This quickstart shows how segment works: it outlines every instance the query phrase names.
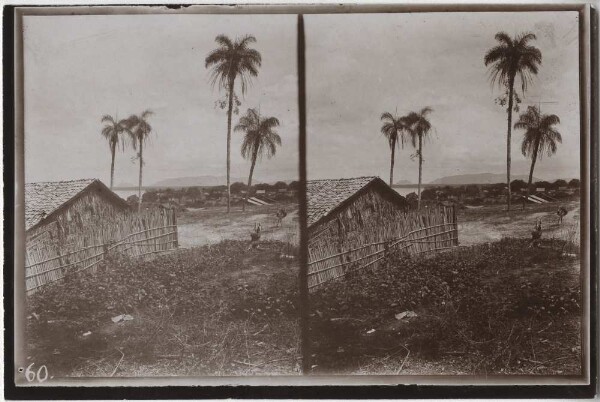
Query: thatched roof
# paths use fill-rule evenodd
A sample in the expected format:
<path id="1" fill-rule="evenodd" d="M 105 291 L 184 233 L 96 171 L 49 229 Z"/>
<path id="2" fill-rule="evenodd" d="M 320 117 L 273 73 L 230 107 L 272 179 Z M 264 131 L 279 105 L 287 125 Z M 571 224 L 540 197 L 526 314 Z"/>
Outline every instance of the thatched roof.
<path id="1" fill-rule="evenodd" d="M 25 226 L 27 230 L 35 226 L 43 220 L 58 210 L 64 205 L 78 197 L 93 187 L 100 187 L 107 192 L 112 199 L 121 206 L 127 207 L 126 202 L 108 188 L 99 179 L 83 179 L 79 180 L 48 182 L 25 183 Z"/>
<path id="2" fill-rule="evenodd" d="M 314 180 L 307 181 L 307 224 L 310 226 L 316 223 L 331 213 L 336 209 L 349 202 L 361 192 L 371 186 L 376 186 L 387 193 L 401 204 L 406 206 L 406 200 L 377 176 L 367 176 L 354 178 L 338 179 Z"/>

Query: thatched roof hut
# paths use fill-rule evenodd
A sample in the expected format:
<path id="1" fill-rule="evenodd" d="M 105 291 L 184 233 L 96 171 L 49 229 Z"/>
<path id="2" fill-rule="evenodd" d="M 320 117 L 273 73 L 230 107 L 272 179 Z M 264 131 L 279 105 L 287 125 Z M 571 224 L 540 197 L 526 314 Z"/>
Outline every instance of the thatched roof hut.
<path id="1" fill-rule="evenodd" d="M 47 231 L 52 226 L 52 234 L 58 234 L 55 229 L 71 226 L 73 221 L 80 226 L 86 225 L 93 221 L 106 217 L 113 216 L 117 213 L 129 210 L 128 203 L 112 191 L 98 179 L 84 179 L 67 181 L 25 183 L 25 224 L 26 234 L 29 239 L 31 235 Z"/>
<path id="2" fill-rule="evenodd" d="M 406 199 L 394 190 L 378 177 L 373 176 L 355 178 L 316 180 L 307 181 L 307 221 L 309 228 L 313 228 L 333 219 L 344 211 L 351 210 L 356 210 L 354 216 L 359 214 L 359 204 L 364 206 L 368 203 L 374 212 L 383 213 L 384 209 L 378 208 L 385 205 L 393 210 L 404 209 L 408 207 Z"/>

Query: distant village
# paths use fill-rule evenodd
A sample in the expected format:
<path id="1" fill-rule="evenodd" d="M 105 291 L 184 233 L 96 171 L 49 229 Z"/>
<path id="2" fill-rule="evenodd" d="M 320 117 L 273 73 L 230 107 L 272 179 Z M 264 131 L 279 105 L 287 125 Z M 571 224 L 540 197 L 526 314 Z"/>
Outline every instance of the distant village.
<path id="1" fill-rule="evenodd" d="M 175 188 L 166 188 L 146 189 L 142 197 L 142 206 L 159 206 L 178 209 L 193 208 L 218 207 L 227 205 L 227 188 L 224 184 L 220 186 L 198 186 Z M 274 203 L 297 202 L 299 184 L 296 180 L 289 183 L 279 181 L 273 184 L 262 183 L 251 186 L 248 195 L 248 187 L 245 183 L 237 182 L 231 184 L 231 205 L 242 205 L 247 195 L 250 197 L 248 203 L 258 205 L 268 205 Z M 139 201 L 137 195 L 127 197 L 128 204 L 135 206 Z"/>
<path id="2" fill-rule="evenodd" d="M 503 204 L 507 202 L 506 184 L 502 183 L 488 184 L 449 185 L 429 186 L 421 192 L 423 205 L 458 205 L 458 207 Z M 177 209 L 218 207 L 227 205 L 227 189 L 225 185 L 219 186 L 199 186 L 164 188 L 147 188 L 142 196 L 142 204 L 147 207 L 158 206 Z M 236 182 L 231 185 L 231 205 L 242 205 L 247 194 L 250 198 L 249 204 L 264 205 L 297 201 L 299 184 L 297 180 L 289 183 L 279 181 L 273 184 L 262 183 L 251 186 L 248 195 L 248 186 L 241 182 Z M 580 180 L 574 179 L 568 181 L 560 179 L 553 182 L 539 181 L 533 183 L 531 195 L 535 198 L 525 201 L 529 203 L 535 203 L 537 198 L 541 202 L 546 201 L 565 200 L 580 196 Z M 512 202 L 521 202 L 527 193 L 527 183 L 522 180 L 513 180 L 511 184 Z M 416 192 L 411 192 L 405 196 L 406 200 L 411 207 L 415 208 L 418 200 Z M 127 198 L 127 202 L 132 206 L 136 206 L 139 201 L 137 195 L 132 195 Z"/>
<path id="3" fill-rule="evenodd" d="M 455 204 L 460 207 L 501 204 L 505 204 L 507 200 L 506 183 L 490 184 L 450 185 L 430 187 L 423 190 L 421 194 L 424 205 L 449 204 Z M 545 201 L 564 200 L 580 196 L 580 180 L 574 179 L 568 181 L 560 179 L 553 182 L 543 181 L 534 182 L 530 195 L 530 199 L 526 200 L 527 184 L 524 180 L 512 180 L 511 185 L 512 196 L 511 201 L 515 203 L 521 202 L 525 199 L 527 203 L 541 203 Z M 417 194 L 413 192 L 405 195 L 410 206 L 416 206 L 418 201 Z"/>

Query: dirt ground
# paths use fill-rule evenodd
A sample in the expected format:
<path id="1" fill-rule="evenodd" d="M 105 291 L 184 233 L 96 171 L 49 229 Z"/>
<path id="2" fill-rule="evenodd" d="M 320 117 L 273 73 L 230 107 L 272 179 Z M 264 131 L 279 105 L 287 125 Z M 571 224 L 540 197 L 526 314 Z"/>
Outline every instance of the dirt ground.
<path id="1" fill-rule="evenodd" d="M 579 221 L 580 200 L 559 203 L 539 204 L 527 205 L 524 211 L 521 205 L 514 205 L 512 211 L 507 212 L 505 205 L 483 206 L 479 208 L 465 209 L 460 211 L 457 215 L 459 239 L 460 244 L 465 246 L 496 241 L 504 237 L 530 237 L 532 231 L 537 220 L 542 219 L 542 238 L 547 239 L 554 237 L 560 238 L 564 230 Z M 556 213 L 559 206 L 564 206 L 568 212 L 564 218 L 562 225 L 558 225 L 558 217 Z"/>
<path id="2" fill-rule="evenodd" d="M 189 209 L 178 216 L 178 234 L 180 247 L 187 248 L 218 243 L 223 240 L 250 240 L 250 234 L 254 231 L 255 223 L 260 223 L 262 228 L 261 240 L 276 240 L 297 245 L 299 240 L 298 208 L 297 204 L 288 203 L 265 206 L 247 206 L 245 212 L 238 206 L 232 208 L 231 213 L 227 214 L 226 207 L 221 207 L 194 209 Z M 287 214 L 279 227 L 275 213 L 283 208 Z"/>

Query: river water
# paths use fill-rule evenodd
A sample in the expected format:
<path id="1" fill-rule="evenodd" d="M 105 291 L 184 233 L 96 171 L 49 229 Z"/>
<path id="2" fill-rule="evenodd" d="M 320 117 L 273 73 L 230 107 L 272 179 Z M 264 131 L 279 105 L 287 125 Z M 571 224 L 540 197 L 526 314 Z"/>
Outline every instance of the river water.
<path id="1" fill-rule="evenodd" d="M 412 192 L 417 193 L 418 189 L 418 186 L 414 185 L 416 186 L 402 187 L 398 187 L 394 186 L 393 189 L 401 195 L 404 196 Z M 420 189 L 423 190 L 423 187 Z"/>
<path id="2" fill-rule="evenodd" d="M 138 195 L 138 193 L 137 189 L 133 189 L 131 190 L 113 190 L 117 195 L 125 200 L 130 196 L 133 195 Z M 146 191 L 142 190 L 142 195 L 145 193 L 145 192 Z"/>

